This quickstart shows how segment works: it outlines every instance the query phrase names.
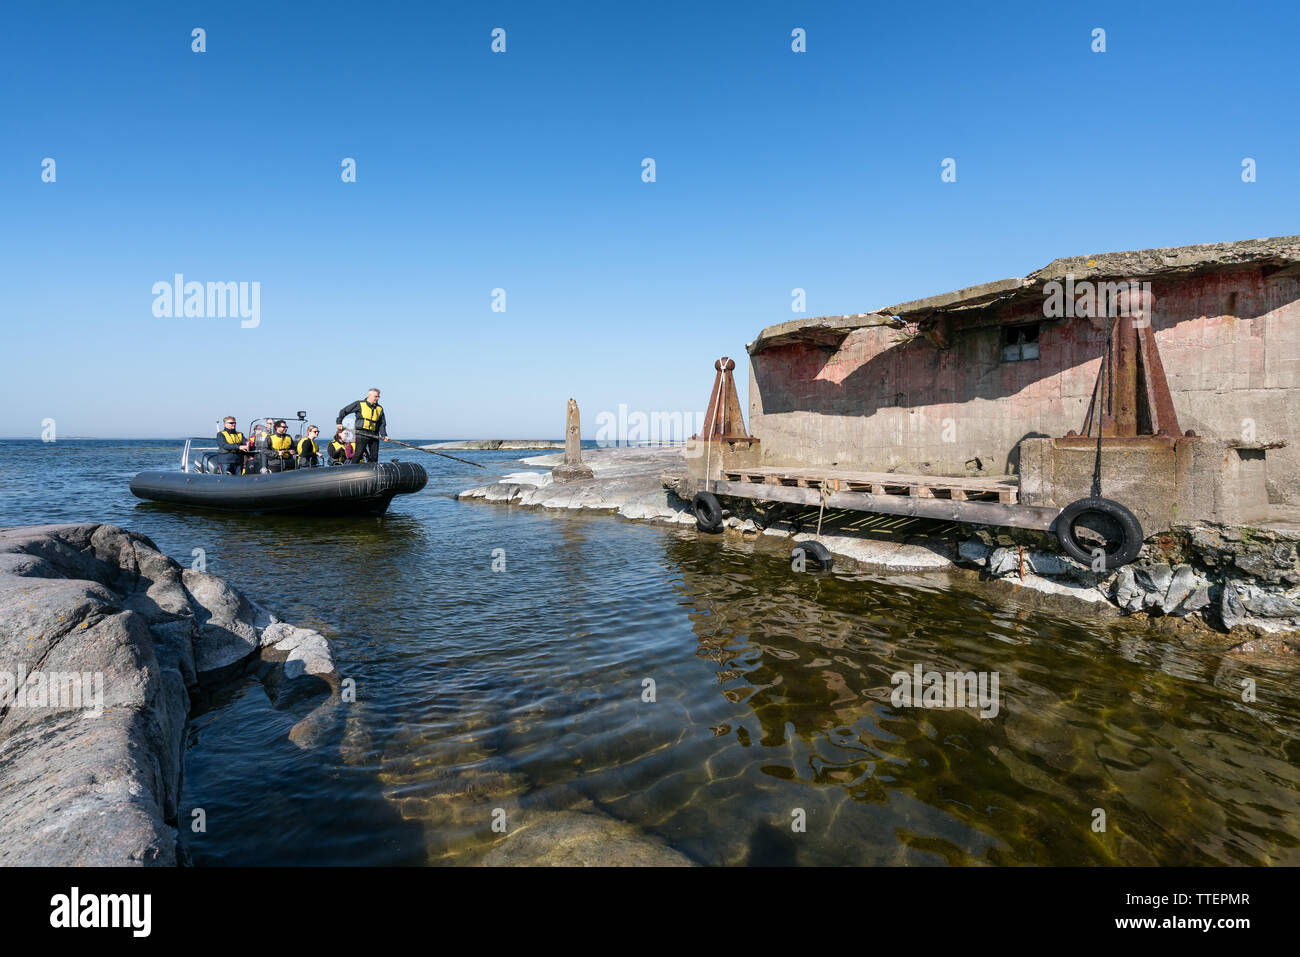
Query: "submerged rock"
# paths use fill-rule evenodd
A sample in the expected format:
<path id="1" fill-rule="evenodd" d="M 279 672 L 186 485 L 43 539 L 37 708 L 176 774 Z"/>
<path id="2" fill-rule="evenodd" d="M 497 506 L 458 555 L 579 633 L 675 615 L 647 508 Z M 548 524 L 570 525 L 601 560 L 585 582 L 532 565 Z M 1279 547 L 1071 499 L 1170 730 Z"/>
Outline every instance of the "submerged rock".
<path id="1" fill-rule="evenodd" d="M 660 840 L 627 823 L 598 812 L 549 812 L 527 819 L 478 861 L 483 866 L 558 866 L 581 867 L 635 866 L 694 866 L 692 861 Z"/>

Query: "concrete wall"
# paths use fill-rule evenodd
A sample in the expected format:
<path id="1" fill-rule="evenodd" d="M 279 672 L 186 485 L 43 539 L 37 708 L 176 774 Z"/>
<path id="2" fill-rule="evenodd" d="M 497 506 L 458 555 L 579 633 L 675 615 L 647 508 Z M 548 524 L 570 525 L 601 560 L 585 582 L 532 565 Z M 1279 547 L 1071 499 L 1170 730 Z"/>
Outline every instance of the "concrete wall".
<path id="1" fill-rule="evenodd" d="M 917 470 L 963 475 L 968 460 L 979 458 L 986 472 L 1016 474 L 1021 439 L 1081 430 L 1099 368 L 1105 329 L 1086 319 L 1043 320 L 1040 300 L 953 321 L 952 347 L 942 351 L 926 340 L 901 341 L 901 332 L 885 325 L 855 329 L 837 349 L 799 342 L 772 347 L 751 358 L 749 431 L 760 439 L 763 464 L 837 465 L 843 468 Z M 1293 277 L 1265 277 L 1257 266 L 1200 276 L 1152 281 L 1156 303 L 1152 323 L 1182 428 L 1213 439 L 1266 443 L 1285 439 L 1289 447 L 1267 451 L 1268 493 L 1273 501 L 1300 503 L 1300 286 Z M 1001 325 L 1040 321 L 1039 359 L 1005 363 L 1001 358 Z"/>

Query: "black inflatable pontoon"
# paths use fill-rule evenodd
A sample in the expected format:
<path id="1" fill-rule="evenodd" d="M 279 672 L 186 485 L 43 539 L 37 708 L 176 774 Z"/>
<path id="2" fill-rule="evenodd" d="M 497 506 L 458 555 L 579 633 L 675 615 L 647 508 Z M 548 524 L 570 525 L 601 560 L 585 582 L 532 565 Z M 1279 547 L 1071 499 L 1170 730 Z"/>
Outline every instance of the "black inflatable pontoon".
<path id="1" fill-rule="evenodd" d="M 395 495 L 417 492 L 428 483 L 425 469 L 416 463 L 393 461 L 374 464 L 343 465 L 241 475 L 220 474 L 215 464 L 215 452 L 209 449 L 193 450 L 187 441 L 180 471 L 152 470 L 138 473 L 130 483 L 130 491 L 140 498 L 162 503 L 256 514 L 339 515 L 371 516 L 384 514 Z"/>

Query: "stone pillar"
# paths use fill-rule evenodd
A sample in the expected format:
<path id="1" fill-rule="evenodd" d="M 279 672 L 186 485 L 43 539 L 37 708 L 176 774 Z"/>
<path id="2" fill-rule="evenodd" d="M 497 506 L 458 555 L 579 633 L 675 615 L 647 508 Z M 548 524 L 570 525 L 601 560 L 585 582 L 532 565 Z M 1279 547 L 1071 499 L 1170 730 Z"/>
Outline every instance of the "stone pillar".
<path id="1" fill-rule="evenodd" d="M 575 399 L 569 398 L 566 410 L 565 450 L 564 463 L 552 469 L 553 482 L 561 483 L 594 478 L 592 470 L 581 463 L 579 409 Z"/>

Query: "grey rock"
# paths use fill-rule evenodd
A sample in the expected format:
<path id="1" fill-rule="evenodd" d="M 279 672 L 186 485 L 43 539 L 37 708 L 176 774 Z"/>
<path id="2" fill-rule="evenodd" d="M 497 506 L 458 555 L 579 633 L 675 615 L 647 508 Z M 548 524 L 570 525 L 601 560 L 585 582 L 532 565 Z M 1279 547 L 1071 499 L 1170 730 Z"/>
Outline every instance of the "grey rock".
<path id="1" fill-rule="evenodd" d="M 1143 590 L 1137 585 L 1135 575 L 1132 567 L 1126 565 L 1117 572 L 1113 585 L 1113 597 L 1116 604 L 1128 612 L 1140 607 Z"/>
<path id="2" fill-rule="evenodd" d="M 181 678 L 187 688 L 197 687 L 198 680 L 194 652 L 194 642 L 196 635 L 196 626 L 193 617 L 150 625 L 154 648 L 160 667 L 165 670 L 174 669 Z"/>
<path id="3" fill-rule="evenodd" d="M 1245 609 L 1232 582 L 1224 582 L 1220 596 L 1219 607 L 1220 618 L 1225 628 L 1230 630 L 1242 621 L 1246 613 Z"/>
<path id="4" fill-rule="evenodd" d="M 1211 604 L 1210 590 L 1208 586 L 1202 585 L 1197 588 L 1174 610 L 1173 615 L 1184 616 L 1199 611 Z"/>
<path id="5" fill-rule="evenodd" d="M 1139 566 L 1135 571 L 1137 583 L 1147 592 L 1156 594 L 1158 598 L 1157 604 L 1162 601 L 1173 579 L 1173 572 L 1168 564 L 1155 564 L 1147 566 Z"/>
<path id="6" fill-rule="evenodd" d="M 1270 618 L 1286 618 L 1300 615 L 1300 604 L 1273 591 L 1254 586 L 1250 586 L 1239 590 L 1239 596 L 1243 607 L 1251 614 Z"/>
<path id="7" fill-rule="evenodd" d="M 1064 555 L 1048 552 L 1034 551 L 1026 553 L 1026 564 L 1028 569 L 1039 575 L 1055 577 L 1083 578 L 1092 574 L 1089 568 Z"/>
<path id="8" fill-rule="evenodd" d="M 1224 548 L 1224 542 L 1218 532 L 1213 529 L 1202 526 L 1196 526 L 1191 529 L 1190 542 L 1197 551 L 1202 552 L 1215 553 Z"/>
<path id="9" fill-rule="evenodd" d="M 265 631 L 278 623 L 273 616 L 213 576 L 183 570 L 143 536 L 110 525 L 84 524 L 0 529 L 0 671 L 28 674 L 32 701 L 12 702 L 0 718 L 0 865 L 71 865 L 174 864 L 184 735 L 191 690 L 206 671 L 257 653 Z M 338 687 L 328 641 L 317 632 L 285 625 L 273 632 L 296 640 L 272 665 L 286 686 Z M 324 710 L 334 696 L 290 732 L 295 741 L 317 741 L 332 722 Z"/>
<path id="10" fill-rule="evenodd" d="M 959 544 L 958 553 L 959 559 L 969 564 L 984 567 L 988 562 L 991 548 L 978 540 L 969 540 Z"/>
<path id="11" fill-rule="evenodd" d="M 1162 611 L 1167 614 L 1171 613 L 1180 606 L 1193 591 L 1196 585 L 1196 579 L 1192 567 L 1185 565 L 1180 565 L 1174 570 L 1172 578 L 1161 605 Z"/>
<path id="12" fill-rule="evenodd" d="M 1255 551 L 1237 554 L 1233 558 L 1235 566 L 1243 572 L 1264 581 L 1275 582 L 1279 580 L 1282 572 L 1278 567 L 1272 556 Z"/>
<path id="13" fill-rule="evenodd" d="M 187 569 L 183 573 L 183 582 L 194 610 L 198 633 L 195 645 L 195 665 L 201 681 L 205 673 L 220 671 L 244 660 L 260 647 L 260 639 L 253 624 L 255 613 L 250 603 L 221 579 L 209 574 Z"/>
<path id="14" fill-rule="evenodd" d="M 1020 565 L 1018 550 L 1003 547 L 999 547 L 992 552 L 988 559 L 988 571 L 991 576 L 1000 577 L 1014 572 L 1018 574 Z"/>

